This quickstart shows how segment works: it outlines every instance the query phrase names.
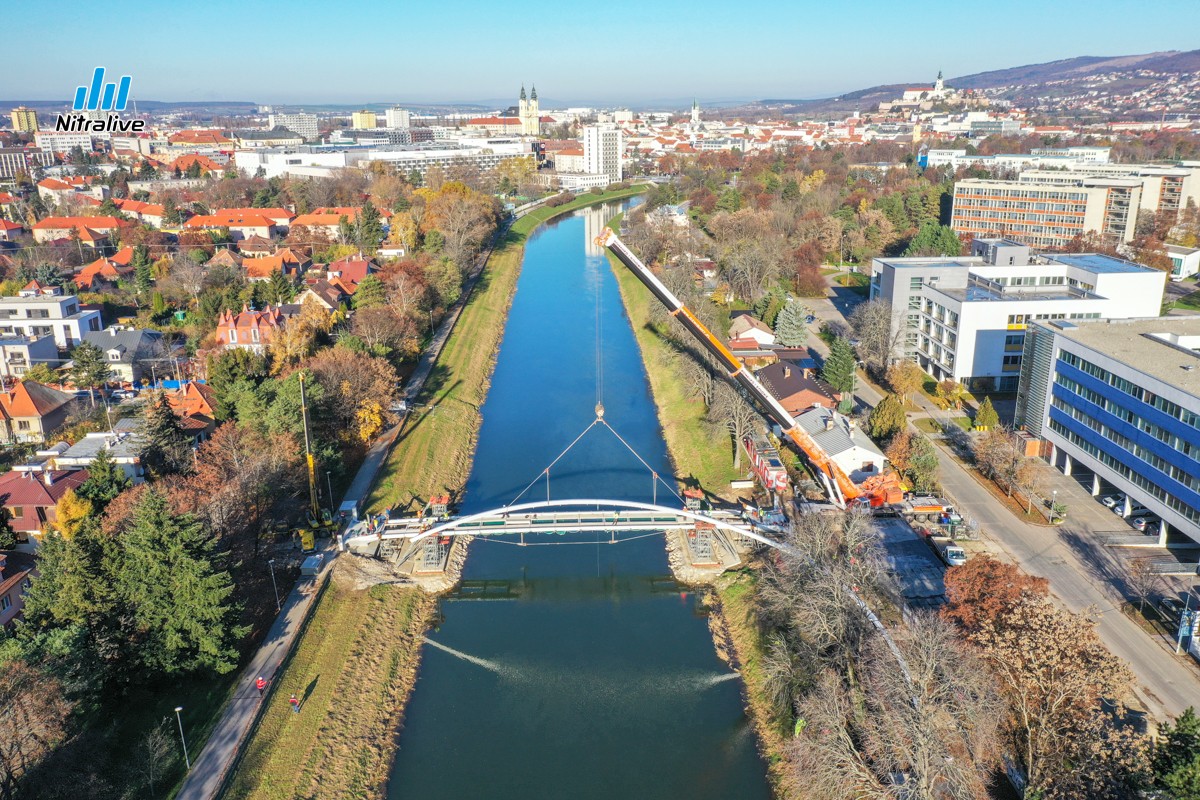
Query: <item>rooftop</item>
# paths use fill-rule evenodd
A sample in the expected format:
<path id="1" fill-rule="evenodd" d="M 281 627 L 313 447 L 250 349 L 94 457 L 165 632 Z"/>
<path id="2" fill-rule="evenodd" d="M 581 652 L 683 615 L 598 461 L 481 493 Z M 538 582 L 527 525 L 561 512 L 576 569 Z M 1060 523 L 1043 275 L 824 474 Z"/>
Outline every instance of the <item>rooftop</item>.
<path id="1" fill-rule="evenodd" d="M 1080 254 L 1043 254 L 1047 260 L 1101 274 L 1148 272 L 1155 272 L 1152 268 L 1111 256 L 1097 253 L 1082 253 Z"/>
<path id="2" fill-rule="evenodd" d="M 1073 322 L 1038 323 L 1068 339 L 1131 367 L 1146 375 L 1200 398 L 1200 316 L 1169 317 L 1115 320 L 1093 320 Z"/>

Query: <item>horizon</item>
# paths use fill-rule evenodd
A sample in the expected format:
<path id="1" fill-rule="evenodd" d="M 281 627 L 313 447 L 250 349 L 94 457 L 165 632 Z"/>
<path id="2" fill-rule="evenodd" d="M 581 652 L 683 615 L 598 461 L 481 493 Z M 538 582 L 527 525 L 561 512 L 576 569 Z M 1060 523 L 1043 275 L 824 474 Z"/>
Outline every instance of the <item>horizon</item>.
<path id="1" fill-rule="evenodd" d="M 964 35 L 961 8 L 946 2 L 923 9 L 919 15 L 881 0 L 867 0 L 851 13 L 831 8 L 803 8 L 773 0 L 729 25 L 713 25 L 713 17 L 724 17 L 726 6 L 670 0 L 648 9 L 630 0 L 619 0 L 587 28 L 595 42 L 581 42 L 574 15 L 539 19 L 532 28 L 526 18 L 475 0 L 452 0 L 448 6 L 407 8 L 393 18 L 389 4 L 369 0 L 352 19 L 344 19 L 314 0 L 293 0 L 286 15 L 258 0 L 214 0 L 202 7 L 184 8 L 169 20 L 90 14 L 79 0 L 50 0 L 38 6 L 9 8 L 10 30 L 32 34 L 46 18 L 55 18 L 55 38 L 73 41 L 53 59 L 6 83 L 9 93 L 37 103 L 66 102 L 97 65 L 133 77 L 133 101 L 172 103 L 246 102 L 262 105 L 478 105 L 493 109 L 499 98 L 512 97 L 501 106 L 513 105 L 522 83 L 561 106 L 673 106 L 685 98 L 712 104 L 768 99 L 822 99 L 879 85 L 932 80 L 939 70 L 951 77 L 1103 53 L 1121 56 L 1195 48 L 1194 27 L 1200 20 L 1200 6 L 1183 0 L 1164 0 L 1154 16 L 1133 14 L 1116 0 L 1048 6 L 1017 0 L 988 22 L 987 40 L 997 46 L 981 47 L 977 35 Z M 227 13 L 235 20 L 272 8 L 269 37 L 196 39 L 197 57 L 181 63 L 179 38 Z M 394 21 L 407 30 L 438 33 L 382 49 L 363 42 L 362 20 L 376 17 L 382 26 Z M 268 42 L 310 40 L 316 24 L 328 55 L 291 65 Z M 666 32 L 648 55 L 648 35 L 627 35 L 627 28 Z M 780 48 L 762 47 L 762 28 L 779 37 Z M 470 26 L 444 33 L 447 18 L 468 21 Z M 589 57 L 591 51 L 605 54 L 606 62 L 598 68 Z M 124 40 L 137 43 L 128 52 L 112 43 Z M 854 27 L 863 17 L 873 20 L 869 30 Z M 645 88 L 647 70 L 656 76 L 652 88 Z M 1168 28 L 1155 21 L 1170 17 L 1177 21 Z M 687 69 L 653 69 L 674 63 Z"/>

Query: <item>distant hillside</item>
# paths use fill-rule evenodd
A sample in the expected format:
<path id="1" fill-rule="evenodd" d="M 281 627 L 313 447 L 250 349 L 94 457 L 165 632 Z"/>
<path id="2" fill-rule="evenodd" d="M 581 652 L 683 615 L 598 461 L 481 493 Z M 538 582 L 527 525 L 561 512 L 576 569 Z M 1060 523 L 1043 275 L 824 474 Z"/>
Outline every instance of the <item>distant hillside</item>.
<path id="1" fill-rule="evenodd" d="M 1166 73 L 1184 73 L 1200 71 L 1200 50 L 1186 52 L 1170 51 L 1138 55 L 1110 57 L 1084 56 L 1069 59 L 985 72 L 949 79 L 947 84 L 956 88 L 971 89 L 995 88 L 1022 84 L 1044 83 L 1113 72 L 1135 70 L 1147 70 Z"/>
<path id="2" fill-rule="evenodd" d="M 1151 82 L 1149 78 L 1134 77 L 1134 72 L 1141 71 L 1175 74 L 1200 74 L 1200 50 L 1186 51 L 1171 51 L 1113 57 L 1087 56 L 991 71 L 947 79 L 947 85 L 959 89 L 1012 89 L 1004 92 L 988 94 L 1022 104 L 1028 102 L 1048 84 L 1056 83 L 1055 94 L 1068 94 L 1074 84 L 1095 83 L 1098 76 L 1124 72 L 1128 77 L 1116 90 L 1138 90 Z M 780 114 L 801 114 L 836 117 L 858 110 L 872 110 L 879 102 L 898 98 L 905 87 L 929 84 L 926 78 L 918 81 L 876 86 L 846 93 L 836 97 L 813 99 L 764 99 L 731 111 L 738 113 L 760 113 L 765 110 Z"/>

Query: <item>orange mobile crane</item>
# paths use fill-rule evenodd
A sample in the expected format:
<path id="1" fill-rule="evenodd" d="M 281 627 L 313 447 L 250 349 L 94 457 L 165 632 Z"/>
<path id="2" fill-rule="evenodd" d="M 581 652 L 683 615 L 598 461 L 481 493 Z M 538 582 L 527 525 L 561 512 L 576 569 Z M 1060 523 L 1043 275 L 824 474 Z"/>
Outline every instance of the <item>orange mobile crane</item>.
<path id="1" fill-rule="evenodd" d="M 808 459 L 821 479 L 831 501 L 840 508 L 856 503 L 867 503 L 873 507 L 902 502 L 903 494 L 898 477 L 893 473 L 886 473 L 857 484 L 833 461 L 823 449 L 779 402 L 729 350 L 722 341 L 712 334 L 696 317 L 620 239 L 611 229 L 607 228 L 596 239 L 596 245 L 606 248 L 640 280 L 668 310 L 717 360 L 730 376 L 754 398 L 783 432 Z"/>

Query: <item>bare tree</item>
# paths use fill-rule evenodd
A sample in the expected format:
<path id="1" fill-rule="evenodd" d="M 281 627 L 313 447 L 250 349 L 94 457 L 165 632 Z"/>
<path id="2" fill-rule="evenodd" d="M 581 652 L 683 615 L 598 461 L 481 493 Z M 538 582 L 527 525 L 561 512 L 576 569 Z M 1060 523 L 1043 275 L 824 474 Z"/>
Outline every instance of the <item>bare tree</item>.
<path id="1" fill-rule="evenodd" d="M 741 389 L 723 381 L 717 385 L 714 401 L 709 410 L 709 415 L 712 420 L 726 426 L 734 441 L 734 449 L 733 468 L 740 468 L 743 437 L 751 433 L 755 424 L 760 420 L 761 416 L 748 401 Z"/>
<path id="2" fill-rule="evenodd" d="M 51 751 L 64 738 L 70 706 L 64 699 L 64 689 L 57 681 L 21 660 L 15 660 L 0 668 L 0 798 L 7 800 L 16 796 L 21 779 Z"/>
<path id="3" fill-rule="evenodd" d="M 134 753 L 135 758 L 134 767 L 136 773 L 148 790 L 150 796 L 156 796 L 158 783 L 174 763 L 176 750 L 170 718 L 163 718 L 160 722 L 153 726 L 138 740 Z"/>
<path id="4" fill-rule="evenodd" d="M 849 322 L 860 343 L 857 347 L 857 352 L 867 368 L 874 374 L 881 375 L 898 355 L 905 332 L 901 313 L 894 310 L 887 300 L 874 300 L 859 305 L 851 315 Z"/>
<path id="5" fill-rule="evenodd" d="M 895 796 L 880 779 L 859 746 L 854 721 L 859 712 L 858 704 L 845 685 L 833 671 L 827 671 L 822 675 L 817 686 L 798 706 L 802 731 L 792 742 L 793 769 L 792 782 L 805 788 L 803 796 L 812 800 L 888 800 Z"/>
<path id="6" fill-rule="evenodd" d="M 1130 589 L 1139 602 L 1139 610 L 1144 611 L 1145 603 L 1157 590 L 1161 581 L 1161 577 L 1154 569 L 1150 560 L 1145 558 L 1132 559 L 1129 565 L 1127 582 Z"/>

